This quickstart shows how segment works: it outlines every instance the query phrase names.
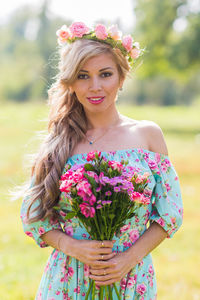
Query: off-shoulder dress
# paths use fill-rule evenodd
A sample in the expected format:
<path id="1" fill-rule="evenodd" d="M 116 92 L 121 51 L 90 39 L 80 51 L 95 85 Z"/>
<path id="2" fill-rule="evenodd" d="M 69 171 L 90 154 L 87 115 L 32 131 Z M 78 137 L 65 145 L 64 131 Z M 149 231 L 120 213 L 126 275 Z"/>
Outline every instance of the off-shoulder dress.
<path id="1" fill-rule="evenodd" d="M 139 208 L 136 215 L 125 224 L 121 229 L 120 236 L 114 238 L 116 241 L 113 247 L 113 251 L 119 252 L 123 252 L 134 244 L 145 231 L 149 222 L 156 222 L 162 226 L 170 238 L 171 238 L 181 225 L 183 212 L 179 178 L 168 156 L 139 148 L 134 149 L 110 151 L 101 152 L 104 157 L 111 160 L 121 161 L 123 159 L 128 159 L 130 166 L 139 167 L 144 172 L 150 172 L 150 179 L 148 185 L 152 192 L 151 200 L 150 204 Z M 84 300 L 89 285 L 88 270 L 88 266 L 74 258 L 66 255 L 62 252 L 54 248 L 46 264 L 36 296 L 35 300 Z M 132 269 L 121 281 L 116 283 L 122 299 L 137 300 L 152 300 L 156 299 L 157 292 L 155 274 L 151 254 L 148 254 L 143 260 Z M 41 235 L 51 230 L 58 229 L 63 230 L 66 234 L 78 239 L 90 239 L 89 235 L 84 228 L 81 228 L 76 217 L 74 217 L 63 224 L 47 219 L 30 224 L 26 223 L 26 213 L 29 199 L 24 198 L 21 208 L 21 217 L 24 231 L 29 236 L 33 238 L 40 247 L 44 247 L 49 246 L 41 239 Z M 72 155 L 65 163 L 72 165 L 86 162 L 87 153 Z M 61 213 L 63 205 L 66 205 L 66 194 L 61 192 L 59 204 Z M 114 290 L 112 298 L 117 299 Z M 98 299 L 98 289 L 95 298 Z"/>

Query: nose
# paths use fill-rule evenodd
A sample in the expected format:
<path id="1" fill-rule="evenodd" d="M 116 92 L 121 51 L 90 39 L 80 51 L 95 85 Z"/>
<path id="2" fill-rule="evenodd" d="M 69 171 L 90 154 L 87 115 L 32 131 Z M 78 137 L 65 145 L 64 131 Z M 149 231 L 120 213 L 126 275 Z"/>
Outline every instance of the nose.
<path id="1" fill-rule="evenodd" d="M 100 91 L 102 89 L 101 82 L 98 77 L 93 77 L 92 79 L 91 77 L 90 88 L 89 86 L 90 90 L 91 91 L 95 91 L 93 92 L 97 91 Z"/>

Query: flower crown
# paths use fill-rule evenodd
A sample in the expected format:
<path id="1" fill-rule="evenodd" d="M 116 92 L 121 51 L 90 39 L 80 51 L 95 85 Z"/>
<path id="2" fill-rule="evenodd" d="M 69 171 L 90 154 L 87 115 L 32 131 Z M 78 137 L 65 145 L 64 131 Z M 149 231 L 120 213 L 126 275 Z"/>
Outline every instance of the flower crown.
<path id="1" fill-rule="evenodd" d="M 58 30 L 57 30 L 56 34 L 58 37 L 58 45 L 62 46 L 68 43 L 72 43 L 78 39 L 87 39 L 102 42 L 109 44 L 113 48 L 118 48 L 122 53 L 128 60 L 131 67 L 137 58 L 143 54 L 144 49 L 140 49 L 139 43 L 133 41 L 132 35 L 127 35 L 122 37 L 122 33 L 118 29 L 117 25 L 113 25 L 107 29 L 104 25 L 100 24 L 96 25 L 96 27 L 92 30 L 86 26 L 83 22 L 74 22 L 68 28 L 65 24 Z"/>

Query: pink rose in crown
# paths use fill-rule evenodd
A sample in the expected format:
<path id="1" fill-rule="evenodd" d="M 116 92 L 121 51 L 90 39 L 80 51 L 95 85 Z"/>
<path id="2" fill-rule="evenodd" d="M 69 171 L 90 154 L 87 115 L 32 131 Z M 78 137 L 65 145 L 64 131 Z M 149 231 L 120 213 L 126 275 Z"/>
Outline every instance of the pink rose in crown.
<path id="1" fill-rule="evenodd" d="M 107 30 L 105 26 L 101 24 L 100 24 L 96 26 L 95 29 L 95 33 L 97 38 L 103 40 L 105 40 L 108 36 Z"/>
<path id="2" fill-rule="evenodd" d="M 58 30 L 57 30 L 56 34 L 58 37 L 58 43 L 61 45 L 66 42 L 69 37 L 70 39 L 70 32 L 66 25 L 64 25 Z"/>
<path id="3" fill-rule="evenodd" d="M 72 38 L 77 37 L 81 37 L 85 34 L 89 33 L 90 29 L 82 22 L 73 22 L 75 23 L 71 24 L 70 28 L 69 26 L 71 32 Z"/>
<path id="4" fill-rule="evenodd" d="M 137 59 L 139 57 L 140 53 L 140 49 L 135 48 L 130 51 L 130 55 L 133 59 Z"/>
<path id="5" fill-rule="evenodd" d="M 122 44 L 124 47 L 128 52 L 131 51 L 133 44 L 133 37 L 132 39 L 131 35 L 126 35 L 128 36 L 123 37 L 122 42 Z"/>
<path id="6" fill-rule="evenodd" d="M 109 28 L 109 33 L 112 39 L 116 40 L 120 40 L 122 34 L 118 29 L 117 25 L 114 25 Z"/>

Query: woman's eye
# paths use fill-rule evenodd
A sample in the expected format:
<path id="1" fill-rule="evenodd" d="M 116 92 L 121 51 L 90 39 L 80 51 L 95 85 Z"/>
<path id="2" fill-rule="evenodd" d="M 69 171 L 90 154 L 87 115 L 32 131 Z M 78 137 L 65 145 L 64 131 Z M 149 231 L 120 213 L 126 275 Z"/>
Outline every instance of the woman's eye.
<path id="1" fill-rule="evenodd" d="M 108 77 L 112 76 L 112 73 L 110 72 L 105 72 L 100 75 L 103 77 Z"/>
<path id="2" fill-rule="evenodd" d="M 80 79 L 87 79 L 88 77 L 88 75 L 86 74 L 79 74 L 77 78 Z"/>

